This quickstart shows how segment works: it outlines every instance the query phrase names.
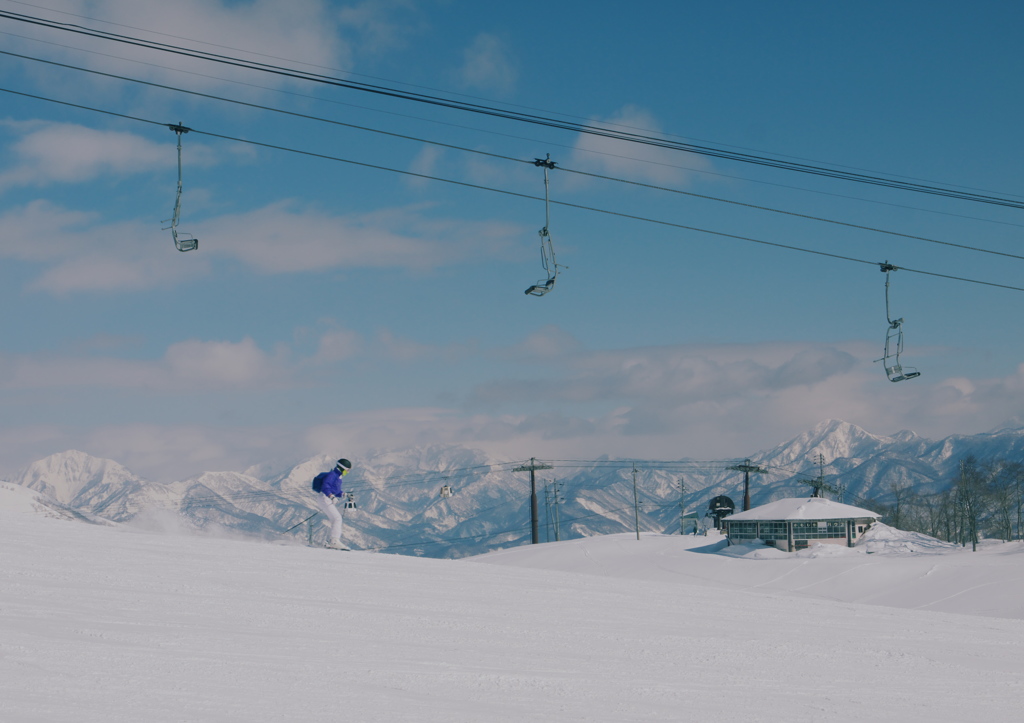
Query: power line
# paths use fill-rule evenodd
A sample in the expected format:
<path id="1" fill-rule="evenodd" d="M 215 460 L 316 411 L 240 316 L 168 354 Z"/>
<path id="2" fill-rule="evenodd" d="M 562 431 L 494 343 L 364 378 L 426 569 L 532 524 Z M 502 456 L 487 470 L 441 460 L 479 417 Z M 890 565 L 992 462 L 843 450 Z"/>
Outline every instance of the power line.
<path id="1" fill-rule="evenodd" d="M 441 182 L 461 187 L 486 191 L 528 200 L 543 201 L 541 197 L 523 193 L 375 164 L 243 138 L 193 128 L 189 128 L 189 132 L 221 139 L 286 152 L 424 179 Z M 873 266 L 880 266 L 882 262 L 861 259 L 849 256 L 718 231 L 616 211 L 563 201 L 551 200 L 550 204 L 596 213 L 752 243 L 760 245 Z M 112 116 L 165 127 L 173 127 L 173 125 L 125 114 L 0 87 L 3 92 Z M 898 269 L 911 273 L 1022 292 L 1024 288 L 1010 285 L 911 268 L 901 265 Z"/>
<path id="2" fill-rule="evenodd" d="M 766 156 L 729 151 L 724 148 L 668 140 L 639 133 L 616 131 L 587 124 L 509 110 L 379 85 L 337 78 L 205 51 L 198 51 L 124 35 L 7 11 L 0 11 L 0 18 L 83 35 L 90 37 L 266 73 L 409 101 L 569 131 L 697 154 L 712 157 L 824 177 L 914 192 L 1013 208 L 1024 209 L 1024 201 L 986 194 L 961 191 L 950 187 L 899 180 L 895 178 L 848 171 L 805 163 L 799 163 Z"/>

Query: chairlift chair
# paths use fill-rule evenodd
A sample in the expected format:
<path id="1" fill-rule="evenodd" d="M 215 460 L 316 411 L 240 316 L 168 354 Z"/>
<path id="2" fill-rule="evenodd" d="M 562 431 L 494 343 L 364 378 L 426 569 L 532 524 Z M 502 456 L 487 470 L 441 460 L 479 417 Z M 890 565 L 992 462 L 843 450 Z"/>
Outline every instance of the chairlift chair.
<path id="1" fill-rule="evenodd" d="M 346 509 L 357 509 L 357 506 L 355 502 L 353 493 L 347 493 L 343 507 Z"/>
<path id="2" fill-rule="evenodd" d="M 908 380 L 920 376 L 920 372 L 914 367 L 904 367 L 899 359 L 903 351 L 904 340 L 902 328 L 903 318 L 892 319 L 889 304 L 889 276 L 892 271 L 896 271 L 900 268 L 886 262 L 880 265 L 880 270 L 886 274 L 885 290 L 886 308 L 886 316 L 889 325 L 887 329 L 884 347 L 883 358 L 874 361 L 881 361 L 888 379 L 892 382 L 898 382 Z"/>
<path id="3" fill-rule="evenodd" d="M 914 367 L 904 367 L 900 361 L 900 355 L 903 350 L 902 318 L 891 322 L 886 337 L 884 351 L 884 355 L 882 359 L 887 377 L 892 382 L 899 382 L 920 376 L 920 372 Z"/>
<path id="4" fill-rule="evenodd" d="M 187 236 L 187 238 L 180 238 L 177 230 L 172 228 L 172 235 L 176 247 L 179 251 L 184 252 L 198 249 L 198 239 L 195 238 L 190 234 L 182 232 L 183 236 Z"/>
<path id="5" fill-rule="evenodd" d="M 453 495 L 453 491 L 450 485 L 446 484 L 441 487 L 440 492 L 440 497 L 445 499 L 449 498 Z"/>
<path id="6" fill-rule="evenodd" d="M 179 232 L 177 228 L 180 216 L 182 191 L 182 145 L 181 141 L 182 135 L 190 130 L 179 123 L 179 124 L 167 126 L 177 134 L 177 148 L 178 178 L 175 203 L 169 227 L 165 227 L 164 231 L 170 228 L 175 246 L 181 253 L 198 249 L 198 239 L 185 232 Z"/>
<path id="7" fill-rule="evenodd" d="M 549 230 L 550 221 L 549 206 L 549 180 L 548 171 L 555 168 L 555 162 L 551 161 L 549 153 L 546 159 L 535 159 L 535 165 L 544 169 L 545 200 L 545 226 L 539 231 L 542 266 L 547 275 L 547 279 L 530 286 L 525 292 L 526 295 L 542 296 L 553 290 L 560 268 L 569 268 L 557 263 Z"/>

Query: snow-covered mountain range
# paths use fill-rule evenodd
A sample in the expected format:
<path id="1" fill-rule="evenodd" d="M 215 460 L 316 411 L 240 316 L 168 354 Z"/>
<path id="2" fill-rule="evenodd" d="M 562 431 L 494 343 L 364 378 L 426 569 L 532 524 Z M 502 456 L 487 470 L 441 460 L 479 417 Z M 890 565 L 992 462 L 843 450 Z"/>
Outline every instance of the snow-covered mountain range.
<path id="1" fill-rule="evenodd" d="M 477 450 L 450 445 L 373 452 L 358 460 L 345 485 L 356 507 L 344 509 L 345 538 L 353 547 L 435 557 L 459 557 L 531 541 L 529 473 L 513 470 L 529 462 L 494 459 Z M 64 507 L 116 521 L 152 525 L 181 524 L 208 531 L 222 530 L 269 538 L 283 536 L 324 538 L 320 515 L 311 527 L 301 522 L 317 511 L 309 480 L 332 465 L 332 457 L 315 457 L 275 472 L 262 464 L 241 472 L 210 472 L 168 484 L 145 481 L 115 461 L 95 458 L 78 451 L 66 451 L 32 463 L 10 481 L 45 494 Z M 981 459 L 1024 460 L 1024 429 L 1018 428 L 930 441 L 907 431 L 880 437 L 846 422 L 830 420 L 773 449 L 749 456 L 751 462 L 769 471 L 751 476 L 752 504 L 806 494 L 810 488 L 801 481 L 822 475 L 829 484 L 846 488 L 846 501 L 865 506 L 886 501 L 893 484 L 906 484 L 922 492 L 935 492 L 950 484 L 961 458 L 971 454 Z M 729 468 L 744 460 L 660 462 L 606 459 L 594 461 L 543 461 L 552 468 L 537 470 L 540 541 L 554 539 L 556 515 L 561 539 L 627 531 L 678 532 L 682 526 L 680 504 L 684 494 L 687 512 L 702 518 L 710 498 L 724 494 L 741 503 L 743 474 Z M 555 510 L 552 480 L 559 481 L 558 506 Z M 439 495 L 443 486 L 453 489 L 450 498 Z"/>

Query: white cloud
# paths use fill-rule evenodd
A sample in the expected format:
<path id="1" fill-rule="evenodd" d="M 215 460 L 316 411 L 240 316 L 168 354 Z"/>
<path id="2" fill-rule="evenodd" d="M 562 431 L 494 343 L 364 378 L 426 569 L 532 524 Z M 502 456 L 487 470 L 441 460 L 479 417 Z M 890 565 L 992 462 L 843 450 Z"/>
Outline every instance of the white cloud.
<path id="1" fill-rule="evenodd" d="M 88 431 L 66 430 L 63 449 L 78 448 L 96 456 L 114 459 L 145 478 L 162 482 L 168 482 L 189 477 L 206 471 L 242 470 L 253 464 L 283 459 L 297 462 L 296 451 L 302 449 L 302 438 L 293 430 L 269 425 L 238 427 L 154 424 L 134 424 L 130 425 L 104 425 Z"/>
<path id="2" fill-rule="evenodd" d="M 316 350 L 305 356 L 289 345 L 278 345 L 272 352 L 263 349 L 250 337 L 238 341 L 190 339 L 170 344 L 159 359 L 143 360 L 85 353 L 78 349 L 55 354 L 0 355 L 0 389 L 22 390 L 103 388 L 171 393 L 186 391 L 229 391 L 239 389 L 264 391 L 310 384 L 308 374 L 322 368 L 330 372 L 339 364 L 360 357 L 372 358 L 375 362 L 396 361 L 407 364 L 422 360 L 453 359 L 470 352 L 466 346 L 432 346 L 414 342 L 382 328 L 368 344 L 357 332 L 332 325 L 319 333 L 313 344 Z"/>
<path id="3" fill-rule="evenodd" d="M 840 418 L 882 434 L 909 428 L 934 439 L 957 432 L 982 432 L 1015 417 L 1024 406 L 1024 364 L 1006 376 L 990 379 L 918 379 L 893 386 L 873 362 L 875 343 L 810 344 L 777 342 L 737 345 L 688 345 L 623 349 L 589 349 L 559 327 L 544 327 L 508 349 L 483 350 L 467 345 L 428 345 L 401 338 L 385 329 L 367 337 L 329 322 L 316 331 L 299 332 L 303 355 L 292 348 L 263 349 L 253 340 L 186 340 L 170 345 L 160 358 L 146 361 L 85 353 L 0 357 L 0 387 L 45 396 L 48 391 L 67 400 L 86 389 L 144 391 L 154 410 L 137 425 L 111 425 L 84 432 L 50 427 L 0 432 L 0 443 L 21 438 L 25 449 L 42 454 L 72 447 L 115 458 L 133 468 L 188 470 L 235 468 L 281 455 L 296 458 L 343 447 L 352 450 L 452 442 L 483 449 L 507 460 L 532 456 L 593 457 L 597 455 L 718 459 L 744 456 L 783 442 L 825 419 Z M 397 361 L 404 373 L 423 376 L 439 359 L 473 372 L 456 392 L 471 403 L 372 409 L 339 413 L 330 404 L 298 425 L 274 432 L 276 420 L 251 418 L 247 427 L 226 421 L 199 434 L 187 427 L 160 424 L 163 394 L 245 391 L 246 398 L 256 406 L 290 388 L 314 388 L 322 380 Z M 474 383 L 493 364 L 521 366 L 522 373 Z"/>
<path id="4" fill-rule="evenodd" d="M 867 348 L 862 345 L 761 344 L 692 346 L 591 351 L 561 330 L 549 326 L 501 353 L 463 350 L 463 355 L 510 361 L 531 369 L 530 377 L 494 380 L 465 390 L 470 403 L 468 408 L 433 407 L 375 410 L 344 415 L 309 430 L 310 452 L 325 451 L 340 439 L 361 449 L 437 443 L 459 443 L 482 448 L 509 459 L 540 455 L 632 455 L 654 457 L 732 457 L 779 443 L 829 417 L 847 418 L 875 429 L 886 421 L 875 412 L 873 389 L 889 382 L 866 361 Z"/>
<path id="5" fill-rule="evenodd" d="M 260 349 L 251 338 L 246 338 L 238 342 L 188 340 L 171 345 L 160 360 L 138 360 L 109 357 L 84 357 L 36 355 L 0 355 L 0 389 L 77 389 L 93 387 L 168 392 L 216 389 L 257 388 L 262 390 L 288 384 L 292 381 L 293 369 L 286 352 L 271 355 Z"/>
<path id="6" fill-rule="evenodd" d="M 633 180 L 641 180 L 663 184 L 686 184 L 694 175 L 684 168 L 689 168 L 699 171 L 712 169 L 710 162 L 701 156 L 623 140 L 588 134 L 580 134 L 573 149 L 571 163 L 573 167 L 605 175 L 620 176 Z M 591 119 L 590 124 L 597 127 L 605 127 L 616 132 L 637 133 L 658 138 L 663 136 L 660 122 L 647 110 L 629 104 L 610 117 Z"/>
<path id="7" fill-rule="evenodd" d="M 480 33 L 474 39 L 470 46 L 465 49 L 463 55 L 463 64 L 460 71 L 460 81 L 464 88 L 480 91 L 508 94 L 514 89 L 518 75 L 512 55 L 501 39 L 488 33 Z"/>
<path id="8" fill-rule="evenodd" d="M 437 167 L 443 155 L 442 149 L 436 146 L 425 145 L 423 149 L 414 157 L 408 168 L 411 173 L 430 176 L 437 176 Z M 427 187 L 430 183 L 428 179 L 413 176 L 411 177 L 405 177 L 408 184 L 415 188 L 422 188 Z"/>
<path id="9" fill-rule="evenodd" d="M 176 156 L 172 146 L 153 142 L 131 133 L 112 131 L 100 131 L 78 125 L 37 121 L 25 123 L 4 123 L 3 125 L 24 131 L 24 135 L 12 145 L 11 152 L 17 159 L 14 166 L 0 172 L 0 190 L 14 186 L 27 185 L 43 185 L 56 182 L 67 183 L 78 183 L 91 180 L 103 174 L 129 175 L 157 169 L 167 169 L 174 165 Z"/>
<path id="10" fill-rule="evenodd" d="M 256 387 L 265 388 L 279 381 L 285 381 L 289 375 L 285 359 L 271 357 L 257 347 L 252 338 L 245 338 L 241 342 L 209 341 L 190 340 L 177 343 L 169 347 L 163 360 L 170 378 L 179 384 L 224 387 Z"/>
<path id="11" fill-rule="evenodd" d="M 363 341 L 358 333 L 346 329 L 330 329 L 322 334 L 319 340 L 316 352 L 309 362 L 313 365 L 330 364 L 347 360 L 357 355 L 363 347 Z"/>
<path id="12" fill-rule="evenodd" d="M 588 351 L 556 328 L 549 328 L 528 338 L 525 344 L 508 352 L 516 358 L 530 353 L 538 361 L 561 361 L 563 373 L 553 378 L 497 380 L 474 390 L 471 400 L 485 404 L 500 404 L 527 399 L 560 399 L 582 402 L 609 400 L 651 400 L 661 404 L 683 404 L 708 399 L 720 400 L 772 392 L 790 387 L 812 385 L 851 370 L 856 364 L 856 358 L 847 351 L 835 347 L 805 344 L 779 344 L 657 347 L 625 350 Z"/>
<path id="13" fill-rule="evenodd" d="M 193 253 L 175 263 L 167 263 L 167 255 L 176 254 L 168 232 L 162 232 L 158 223 L 127 222 L 101 225 L 98 215 L 68 210 L 46 201 L 35 201 L 0 216 L 0 258 L 15 259 L 41 265 L 41 273 L 28 285 L 34 289 L 56 294 L 86 291 L 138 290 L 162 286 L 207 273 L 210 261 Z"/>
<path id="14" fill-rule="evenodd" d="M 302 208 L 292 202 L 281 202 L 252 212 L 219 218 L 204 224 L 204 233 L 211 240 L 205 247 L 210 253 L 233 256 L 263 273 L 284 273 L 333 268 L 399 268 L 421 270 L 493 256 L 509 245 L 520 230 L 503 223 L 471 222 L 425 216 L 423 208 L 398 208 L 345 216 L 334 216 L 312 208 Z"/>
<path id="15" fill-rule="evenodd" d="M 335 12 L 342 32 L 349 37 L 360 55 L 379 55 L 403 47 L 409 36 L 422 30 L 424 25 L 420 18 L 415 0 L 364 0 L 366 1 L 342 7 Z"/>
<path id="16" fill-rule="evenodd" d="M 169 234 L 156 223 L 127 222 L 102 225 L 97 215 L 67 210 L 46 201 L 35 201 L 0 216 L 0 257 L 42 264 L 41 272 L 30 287 L 56 294 L 87 291 L 130 291 L 170 285 L 208 273 L 214 257 L 236 259 L 259 272 L 271 274 L 333 269 L 394 268 L 421 271 L 498 256 L 514 245 L 521 230 L 506 223 L 460 221 L 453 218 L 430 218 L 421 206 L 339 216 L 285 201 L 248 212 L 188 223 L 186 228 L 200 239 L 200 251 L 184 255 L 175 251 Z"/>

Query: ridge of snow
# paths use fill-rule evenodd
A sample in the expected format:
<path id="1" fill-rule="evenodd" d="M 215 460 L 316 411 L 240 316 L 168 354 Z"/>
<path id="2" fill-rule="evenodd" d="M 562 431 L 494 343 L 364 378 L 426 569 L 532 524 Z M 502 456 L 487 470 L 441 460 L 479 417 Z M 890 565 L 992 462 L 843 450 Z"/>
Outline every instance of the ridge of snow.
<path id="1" fill-rule="evenodd" d="M 857 547 L 862 547 L 870 554 L 940 554 L 958 550 L 959 546 L 953 543 L 944 542 L 919 532 L 906 531 L 891 527 L 880 522 L 874 522 L 857 543 Z"/>

